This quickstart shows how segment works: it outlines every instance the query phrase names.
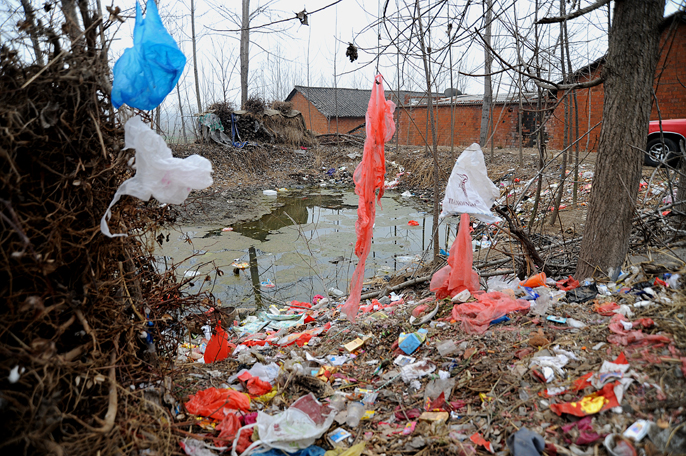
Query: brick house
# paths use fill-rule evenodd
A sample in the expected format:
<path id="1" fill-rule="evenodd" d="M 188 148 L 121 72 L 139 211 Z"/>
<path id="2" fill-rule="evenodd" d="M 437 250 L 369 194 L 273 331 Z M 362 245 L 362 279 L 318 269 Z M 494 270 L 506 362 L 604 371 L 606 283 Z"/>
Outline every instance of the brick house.
<path id="1" fill-rule="evenodd" d="M 301 112 L 305 120 L 306 127 L 317 134 L 338 133 L 345 134 L 364 124 L 368 104 L 371 96 L 371 90 L 365 90 L 342 88 L 309 87 L 296 85 L 285 100 L 293 103 L 293 108 Z M 385 93 L 387 99 L 392 99 L 398 106 L 398 94 L 403 103 L 411 97 L 420 97 L 424 95 L 420 92 L 400 91 L 400 93 L 388 89 Z"/>
<path id="2" fill-rule="evenodd" d="M 667 119 L 686 118 L 686 12 L 681 11 L 666 17 L 661 25 L 660 55 L 654 81 L 654 87 L 657 103 L 653 100 L 650 120 Z M 604 96 L 604 89 L 602 84 L 591 88 L 576 90 L 579 119 L 579 134 L 583 135 L 587 130 L 602 120 Z M 558 150 L 562 149 L 564 132 L 564 103 L 558 103 L 545 127 L 551 137 L 547 147 Z M 600 76 L 604 62 L 604 57 L 574 72 L 574 80 L 580 82 L 592 80 Z M 588 150 L 597 151 L 601 126 L 597 126 L 588 136 L 580 141 L 580 149 L 584 150 L 588 141 Z M 567 142 L 573 142 L 574 137 Z"/>
<path id="3" fill-rule="evenodd" d="M 479 141 L 480 136 L 483 96 L 462 94 L 453 97 L 452 106 L 450 97 L 441 98 L 434 100 L 434 114 L 436 118 L 438 145 L 447 146 L 451 145 L 451 108 L 453 112 L 452 140 L 455 146 L 466 146 Z M 494 98 L 492 108 L 493 125 L 491 129 L 493 144 L 497 147 L 517 147 L 519 143 L 519 95 L 501 95 Z M 423 145 L 432 143 L 432 135 L 430 127 L 430 114 L 425 100 L 410 99 L 408 106 L 400 110 L 399 130 L 401 144 Z M 523 146 L 529 147 L 534 145 L 535 116 L 537 101 L 537 93 L 523 93 L 522 98 L 522 122 Z"/>

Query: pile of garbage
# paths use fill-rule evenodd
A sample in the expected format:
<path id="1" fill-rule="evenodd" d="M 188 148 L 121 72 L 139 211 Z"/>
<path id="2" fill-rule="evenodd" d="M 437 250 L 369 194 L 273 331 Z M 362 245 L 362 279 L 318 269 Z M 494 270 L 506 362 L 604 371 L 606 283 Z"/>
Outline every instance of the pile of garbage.
<path id="1" fill-rule="evenodd" d="M 171 411 L 178 421 L 189 424 L 189 435 L 183 442 L 187 454 L 210 455 L 218 452 L 315 455 L 412 454 L 426 450 L 468 455 L 486 452 L 518 455 L 556 454 L 592 455 L 602 451 L 614 455 L 686 453 L 686 430 L 683 425 L 684 374 L 686 370 L 683 335 L 683 287 L 680 273 L 647 274 L 642 267 L 634 266 L 613 282 L 577 281 L 570 277 L 554 280 L 541 273 L 521 282 L 495 276 L 488 279 L 488 290 L 464 290 L 437 300 L 441 293 L 415 290 L 362 302 L 356 324 L 342 318 L 340 311 L 346 297 L 332 289 L 329 297 L 315 296 L 312 301 L 275 305 L 224 330 L 219 324 L 179 346 L 177 364 L 186 370 L 176 381 L 187 397 Z"/>

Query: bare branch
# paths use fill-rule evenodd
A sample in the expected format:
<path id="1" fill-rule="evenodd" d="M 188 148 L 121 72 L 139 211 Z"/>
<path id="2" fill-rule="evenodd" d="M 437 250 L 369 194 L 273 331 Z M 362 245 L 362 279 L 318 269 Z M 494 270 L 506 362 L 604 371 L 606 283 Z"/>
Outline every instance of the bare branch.
<path id="1" fill-rule="evenodd" d="M 536 24 L 542 24 L 557 23 L 565 21 L 579 17 L 583 15 L 599 8 L 609 3 L 611 0 L 598 0 L 597 2 L 586 7 L 580 9 L 568 15 L 558 17 L 541 18 Z"/>

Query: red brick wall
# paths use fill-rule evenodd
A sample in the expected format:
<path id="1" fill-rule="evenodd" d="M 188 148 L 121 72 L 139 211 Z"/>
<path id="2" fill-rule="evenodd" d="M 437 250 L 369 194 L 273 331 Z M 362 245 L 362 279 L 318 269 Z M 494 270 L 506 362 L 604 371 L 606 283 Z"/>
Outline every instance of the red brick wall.
<path id="1" fill-rule="evenodd" d="M 300 92 L 297 92 L 290 101 L 293 103 L 293 108 L 301 112 L 305 120 L 306 127 L 317 134 L 337 133 L 336 118 L 328 119 L 311 104 Z M 338 133 L 346 133 L 365 122 L 364 117 L 340 117 L 338 120 Z"/>
<path id="2" fill-rule="evenodd" d="M 686 118 L 686 24 L 678 20 L 678 26 L 674 28 L 668 27 L 663 33 L 660 47 L 662 51 L 656 72 L 655 85 L 655 90 L 662 119 Z M 657 108 L 654 102 L 650 120 L 659 120 Z"/>
<path id="3" fill-rule="evenodd" d="M 678 20 L 678 26 L 674 28 L 669 27 L 663 32 L 660 45 L 661 55 L 656 72 L 654 87 L 662 119 L 686 118 L 686 24 Z M 603 85 L 588 89 L 576 90 L 579 109 L 579 135 L 583 135 L 589 128 L 589 104 L 590 106 L 590 126 L 592 127 L 602 119 L 604 95 Z M 558 150 L 562 149 L 564 132 L 564 103 L 560 103 L 554 111 L 546 127 L 549 134 L 549 148 Z M 585 150 L 588 138 L 588 149 L 596 152 L 600 133 L 600 125 L 586 137 L 579 142 L 581 150 Z M 658 120 L 658 112 L 654 100 L 650 120 Z M 599 75 L 600 67 L 591 75 L 592 79 Z M 587 77 L 580 80 L 584 82 L 590 79 Z"/>
<path id="4" fill-rule="evenodd" d="M 588 150 L 596 151 L 600 132 L 601 125 L 593 128 L 602 118 L 604 95 L 603 84 L 588 89 L 576 90 L 578 113 L 578 124 L 579 136 L 583 136 L 591 128 L 591 132 L 578 142 L 580 150 L 584 151 L 588 145 Z M 561 101 L 551 114 L 546 124 L 546 130 L 548 134 L 548 148 L 555 150 L 562 150 L 564 141 L 564 101 Z M 592 76 L 580 78 L 581 83 L 600 76 L 600 67 L 590 75 Z M 572 122 L 575 122 L 574 107 L 574 96 L 570 93 L 569 97 Z M 567 141 L 568 145 L 575 141 L 576 128 L 573 126 L 573 131 L 569 132 Z"/>
<path id="5" fill-rule="evenodd" d="M 399 110 L 400 120 L 399 130 L 400 134 L 399 140 L 401 144 L 424 145 L 425 143 L 432 144 L 432 136 L 430 124 L 427 129 L 427 118 L 429 112 L 426 106 L 416 106 Z M 493 109 L 493 142 L 496 147 L 517 147 L 519 143 L 518 124 L 518 118 L 519 108 L 518 104 L 496 104 Z M 454 126 L 453 141 L 456 146 L 466 146 L 479 141 L 480 133 L 482 104 L 454 106 Z M 447 146 L 451 145 L 451 132 L 450 128 L 451 116 L 451 109 L 449 105 L 442 105 L 434 108 L 437 127 L 437 139 L 438 145 Z M 524 146 L 530 145 L 530 139 L 527 134 L 534 129 L 527 127 L 528 122 L 523 120 Z M 523 116 L 532 116 L 526 112 L 533 107 L 531 107 L 525 105 Z"/>

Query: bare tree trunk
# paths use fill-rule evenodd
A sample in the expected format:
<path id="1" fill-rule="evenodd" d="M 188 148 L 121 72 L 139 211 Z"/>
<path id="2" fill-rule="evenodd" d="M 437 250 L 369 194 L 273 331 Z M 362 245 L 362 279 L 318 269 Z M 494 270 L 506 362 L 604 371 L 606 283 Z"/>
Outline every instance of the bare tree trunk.
<path id="1" fill-rule="evenodd" d="M 424 34 L 419 0 L 416 0 L 416 8 L 418 17 L 419 33 L 423 64 L 425 73 L 427 88 L 427 107 L 429 111 L 430 117 L 433 147 L 434 181 L 433 233 L 433 241 L 434 253 L 433 260 L 436 261 L 440 251 L 438 234 L 439 212 L 439 173 L 438 160 L 437 139 L 436 126 L 434 117 L 431 84 L 431 80 L 429 66 L 429 59 L 424 40 Z"/>
<path id="2" fill-rule="evenodd" d="M 180 87 L 178 81 L 176 87 L 179 106 L 180 116 L 181 114 L 182 131 L 184 142 L 184 144 L 187 144 L 188 142 L 186 130 L 185 123 L 183 108 L 180 92 Z"/>
<path id="3" fill-rule="evenodd" d="M 29 0 L 21 0 L 21 2 L 29 28 L 28 29 L 28 33 L 30 37 L 35 55 L 36 55 L 36 61 L 40 66 L 44 66 L 45 64 L 38 39 L 36 31 L 36 24 L 35 15 L 33 9 L 30 4 Z"/>
<path id="4" fill-rule="evenodd" d="M 157 134 L 161 134 L 161 126 L 160 122 L 161 118 L 161 109 L 158 105 L 155 109 L 155 130 Z"/>
<path id="5" fill-rule="evenodd" d="M 577 280 L 594 276 L 597 272 L 616 278 L 628 252 L 631 224 L 638 190 L 643 158 L 641 152 L 646 142 L 651 109 L 651 92 L 659 54 L 659 25 L 663 16 L 665 0 L 623 0 L 615 3 L 614 16 L 611 29 L 605 66 L 603 123 L 600 134 L 598 155 L 589 208 L 576 273 Z"/>
<path id="6" fill-rule="evenodd" d="M 250 0 L 242 0 L 242 21 L 240 41 L 240 72 L 241 94 L 241 107 L 243 107 L 247 101 L 248 97 L 248 85 L 249 63 L 249 14 L 250 16 L 249 6 Z"/>
<path id="7" fill-rule="evenodd" d="M 70 38 L 72 45 L 79 41 L 80 41 L 79 37 L 81 33 L 81 29 L 79 23 L 76 11 L 76 5 L 74 0 L 62 0 L 61 5 L 62 11 L 65 17 L 65 28 Z"/>
<path id="8" fill-rule="evenodd" d="M 556 190 L 556 196 L 554 202 L 554 206 L 550 222 L 550 226 L 555 226 L 559 213 L 559 209 L 564 192 L 564 188 L 566 177 L 566 169 L 568 158 L 568 151 L 566 150 L 569 143 L 569 138 L 571 134 L 570 122 L 571 124 L 570 110 L 569 93 L 565 92 L 563 95 L 564 99 L 564 124 L 562 161 L 559 186 Z M 560 39 L 561 65 L 562 75 L 564 83 L 568 83 L 567 76 L 568 75 L 566 66 L 569 59 L 569 54 L 565 56 L 565 52 L 568 48 L 565 44 L 566 32 L 566 21 L 560 22 Z M 560 17 L 566 16 L 565 0 L 560 0 Z"/>
<path id="9" fill-rule="evenodd" d="M 536 142 L 539 154 L 539 171 L 536 194 L 535 199 L 528 225 L 528 231 L 530 235 L 537 215 L 542 189 L 542 173 L 540 173 L 544 166 L 545 152 L 545 146 L 543 143 L 543 135 L 541 130 L 542 118 L 542 90 L 540 86 L 537 86 L 537 103 L 535 127 L 536 135 Z M 536 0 L 534 12 L 535 17 L 534 22 L 535 45 L 534 46 L 534 56 L 536 64 L 536 73 L 539 78 L 541 73 L 539 54 L 538 13 L 539 5 L 539 1 Z"/>
<path id="10" fill-rule="evenodd" d="M 191 0 L 191 21 L 192 43 L 193 58 L 194 74 L 196 93 L 197 103 L 198 115 L 202 113 L 202 108 L 200 90 L 199 84 L 198 67 L 197 60 L 196 37 L 195 29 L 194 12 L 194 0 Z"/>
<path id="11" fill-rule="evenodd" d="M 492 56 L 490 52 L 491 42 L 492 5 L 492 0 L 486 0 L 486 4 L 484 40 L 486 44 L 484 48 L 485 55 L 484 80 L 484 92 L 480 130 L 480 144 L 483 149 L 485 147 L 489 131 L 489 123 L 492 101 L 491 73 L 492 69 Z"/>

